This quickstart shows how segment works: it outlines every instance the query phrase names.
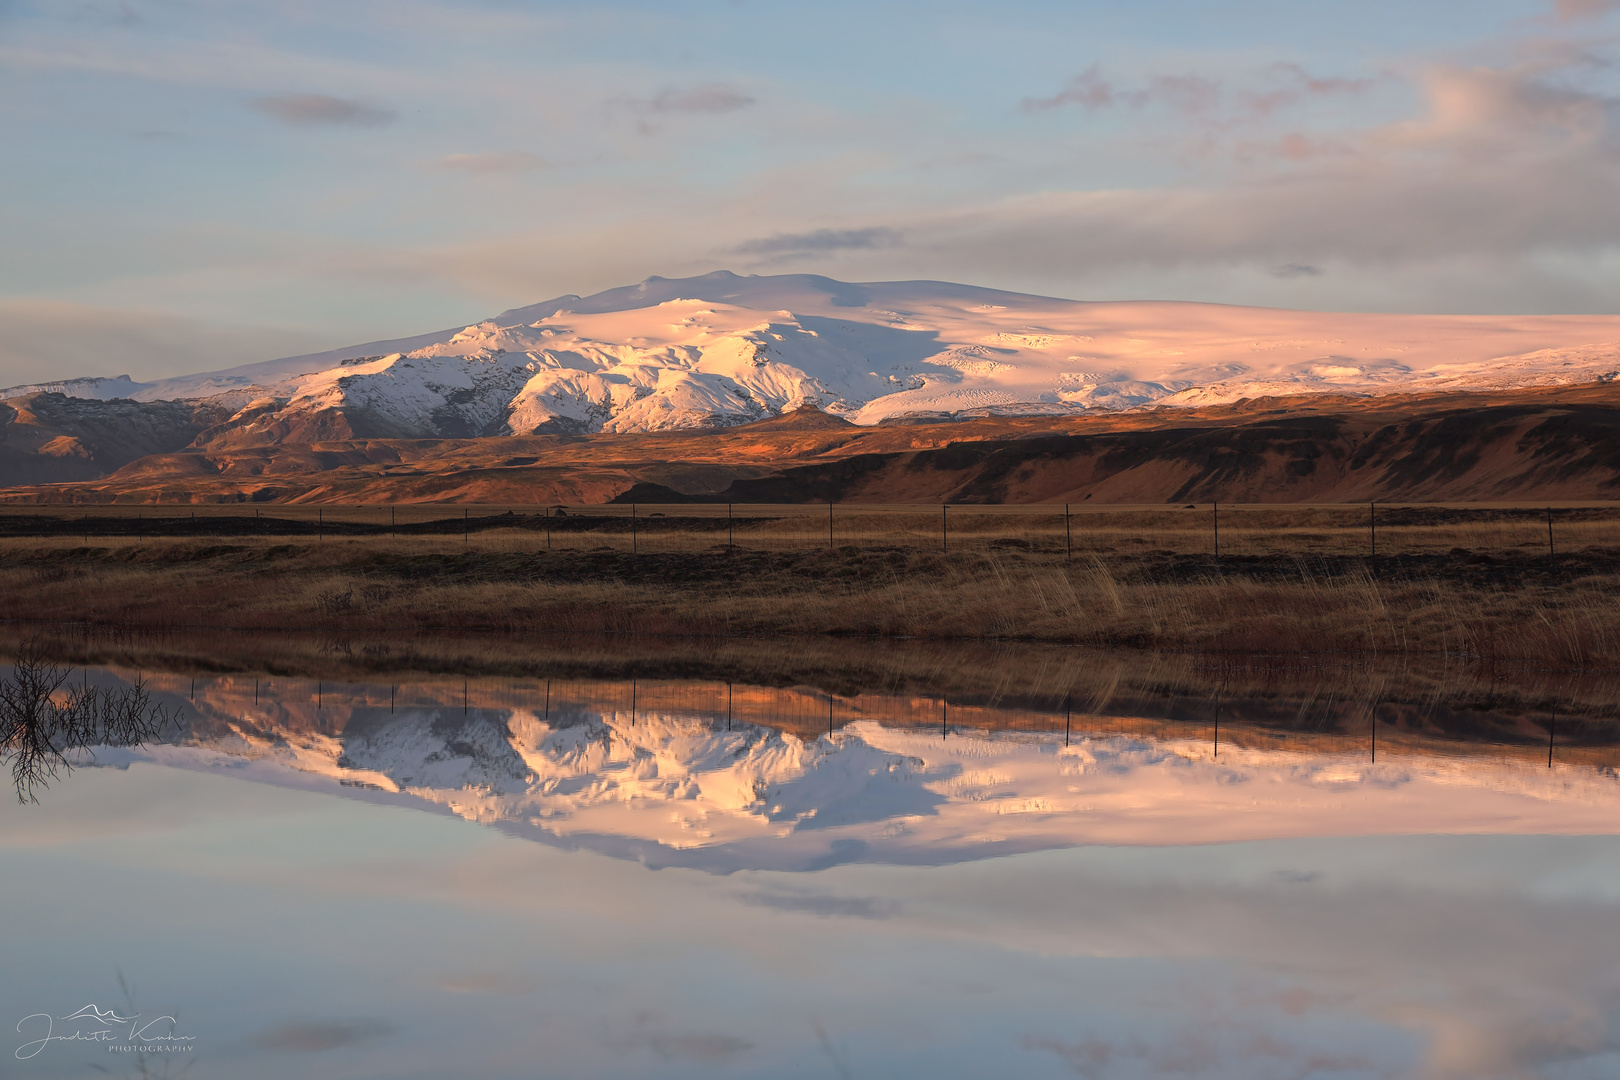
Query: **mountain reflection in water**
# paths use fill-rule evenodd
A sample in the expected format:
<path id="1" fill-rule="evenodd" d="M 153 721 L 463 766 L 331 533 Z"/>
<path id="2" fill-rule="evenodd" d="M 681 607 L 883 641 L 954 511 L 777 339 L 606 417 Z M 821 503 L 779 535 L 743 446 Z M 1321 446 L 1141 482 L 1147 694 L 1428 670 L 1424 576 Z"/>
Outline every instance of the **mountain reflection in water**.
<path id="1" fill-rule="evenodd" d="M 271 784 L 326 787 L 348 797 L 445 811 L 543 843 L 716 872 L 815 869 L 845 862 L 935 864 L 1091 844 L 1173 845 L 1300 837 L 1434 833 L 1609 834 L 1620 828 L 1620 794 L 1610 746 L 1568 747 L 1549 769 L 1545 750 L 1416 735 L 1403 705 L 1345 707 L 1336 730 L 1278 732 L 1245 720 L 1244 703 L 1209 700 L 1159 709 L 1179 718 L 1077 712 L 1071 699 L 1041 709 L 880 694 L 833 695 L 806 687 L 782 689 L 701 681 L 444 680 L 404 685 L 159 675 L 145 677 L 157 700 L 181 710 L 183 727 L 158 746 L 97 754 L 101 764 L 146 760 L 191 769 L 222 769 Z M 91 678 L 106 683 L 128 680 L 132 673 L 101 670 Z"/>
<path id="2" fill-rule="evenodd" d="M 415 654 L 396 682 L 358 681 L 363 663 L 277 643 L 252 666 L 198 650 L 191 655 L 246 674 L 152 674 L 151 654 L 132 656 L 159 703 L 182 714 L 162 743 L 96 754 L 29 804 L 0 806 L 0 910 L 7 912 L 0 1022 L 117 1003 L 124 974 L 141 997 L 125 1011 L 179 1016 L 202 1076 L 376 1080 L 889 1076 L 1245 1080 L 1605 1079 L 1620 1075 L 1620 812 L 1614 677 L 1515 676 L 1446 661 L 1386 673 L 1354 659 L 1337 665 L 1030 650 L 1002 653 L 850 646 L 852 665 L 816 673 L 818 644 L 731 643 L 684 672 L 673 654 L 522 656 L 519 642 L 485 642 L 484 664 L 520 674 L 464 678 Z M 108 1068 L 104 1046 L 55 1043 L 15 1075 L 54 1080 Z M 110 686 L 142 677 L 136 670 L 93 668 L 74 676 Z"/>

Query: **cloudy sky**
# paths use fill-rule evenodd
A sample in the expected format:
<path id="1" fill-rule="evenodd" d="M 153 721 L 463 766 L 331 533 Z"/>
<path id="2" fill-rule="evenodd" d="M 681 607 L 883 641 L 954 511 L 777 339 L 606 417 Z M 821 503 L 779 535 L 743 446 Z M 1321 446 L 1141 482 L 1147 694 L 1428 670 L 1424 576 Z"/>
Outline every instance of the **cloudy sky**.
<path id="1" fill-rule="evenodd" d="M 817 272 L 846 279 L 938 278 L 1083 299 L 1169 298 L 1324 309 L 1453 312 L 1620 312 L 1620 0 L 1144 0 L 772 2 L 745 0 L 549 3 L 514 0 L 0 0 L 0 384 L 71 374 L 173 374 L 456 325 L 552 296 L 725 268 L 741 273 Z"/>

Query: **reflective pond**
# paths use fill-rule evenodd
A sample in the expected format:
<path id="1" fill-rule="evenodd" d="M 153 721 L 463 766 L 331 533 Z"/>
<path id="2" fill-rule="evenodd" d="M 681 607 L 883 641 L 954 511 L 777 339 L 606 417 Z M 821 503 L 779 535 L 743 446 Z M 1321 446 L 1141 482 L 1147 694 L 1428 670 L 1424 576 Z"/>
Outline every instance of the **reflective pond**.
<path id="1" fill-rule="evenodd" d="M 1127 692 L 1118 678 L 1057 694 L 951 694 L 697 678 L 403 676 L 383 681 L 94 669 L 74 677 L 108 689 L 140 680 L 179 720 L 146 747 L 97 750 L 26 803 L 0 810 L 5 966 L 0 1011 L 13 1042 L 0 1076 L 185 1075 L 196 1077 L 1335 1077 L 1615 1077 L 1620 1071 L 1620 751 L 1607 719 L 1543 716 L 1527 706 L 1396 693 L 1381 676 L 1373 693 Z"/>

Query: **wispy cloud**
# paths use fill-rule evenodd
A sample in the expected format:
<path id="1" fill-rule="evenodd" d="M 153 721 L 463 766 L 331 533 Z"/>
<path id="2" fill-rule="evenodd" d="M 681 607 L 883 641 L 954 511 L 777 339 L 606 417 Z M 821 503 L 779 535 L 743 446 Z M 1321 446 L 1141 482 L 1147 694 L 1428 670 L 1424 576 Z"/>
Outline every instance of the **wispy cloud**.
<path id="1" fill-rule="evenodd" d="M 1095 111 L 1118 105 L 1134 108 L 1141 108 L 1154 104 L 1166 104 L 1178 111 L 1202 111 L 1214 103 L 1220 96 L 1220 85 L 1213 80 L 1191 75 L 1155 76 L 1145 86 L 1135 89 L 1119 87 L 1104 78 L 1099 65 L 1094 64 L 1071 79 L 1057 94 L 1044 98 L 1026 98 L 1019 105 L 1024 112 L 1042 112 L 1073 105 Z"/>
<path id="2" fill-rule="evenodd" d="M 1120 85 L 1104 77 L 1101 67 L 1095 64 L 1070 79 L 1056 94 L 1042 98 L 1026 98 L 1019 104 L 1022 112 L 1037 113 L 1073 106 L 1092 111 L 1121 107 L 1135 110 L 1158 107 L 1179 115 L 1206 118 L 1218 115 L 1229 122 L 1258 120 L 1310 98 L 1361 93 L 1374 85 L 1374 79 L 1315 76 L 1296 63 L 1276 63 L 1260 71 L 1246 85 L 1232 86 L 1218 79 L 1197 75 L 1156 75 L 1135 86 Z"/>
<path id="3" fill-rule="evenodd" d="M 727 83 L 714 82 L 683 88 L 666 89 L 649 97 L 622 97 L 611 100 L 608 107 L 636 116 L 638 127 L 643 134 L 654 134 L 661 130 L 660 119 L 677 115 L 719 115 L 746 109 L 756 104 L 756 99 Z"/>
<path id="4" fill-rule="evenodd" d="M 1096 1080 L 1124 1071 L 1137 1072 L 1136 1065 L 1155 1075 L 1207 1075 L 1225 1071 L 1277 1073 L 1284 1070 L 1254 1067 L 1262 1060 L 1269 1065 L 1287 1063 L 1290 1075 L 1317 1075 L 1334 1072 L 1366 1072 L 1375 1070 L 1377 1063 L 1359 1054 L 1341 1055 L 1289 1044 L 1260 1029 L 1257 1024 L 1223 1019 L 1205 1021 L 1186 1030 L 1162 1033 L 1153 1041 L 1136 1038 L 1105 1039 L 1091 1034 L 1075 1042 L 1030 1035 L 1021 1040 L 1024 1050 L 1052 1052 L 1080 1077 Z"/>
<path id="5" fill-rule="evenodd" d="M 755 99 L 726 84 L 720 83 L 710 83 L 684 89 L 669 89 L 639 103 L 646 111 L 654 113 L 724 113 L 746 108 L 756 103 Z"/>
<path id="6" fill-rule="evenodd" d="M 374 127 L 385 125 L 397 120 L 397 113 L 390 109 L 358 100 L 316 93 L 301 93 L 258 97 L 249 102 L 253 108 L 286 124 L 297 126 L 341 126 Z"/>
<path id="7" fill-rule="evenodd" d="M 746 241 L 733 249 L 733 254 L 771 258 L 826 254 L 841 251 L 878 249 L 898 246 L 903 242 L 902 233 L 885 226 L 842 230 L 823 228 L 804 233 L 780 234 Z"/>
<path id="8" fill-rule="evenodd" d="M 1572 21 L 1598 18 L 1620 9 L 1620 0 L 1554 0 L 1554 12 L 1561 21 Z"/>

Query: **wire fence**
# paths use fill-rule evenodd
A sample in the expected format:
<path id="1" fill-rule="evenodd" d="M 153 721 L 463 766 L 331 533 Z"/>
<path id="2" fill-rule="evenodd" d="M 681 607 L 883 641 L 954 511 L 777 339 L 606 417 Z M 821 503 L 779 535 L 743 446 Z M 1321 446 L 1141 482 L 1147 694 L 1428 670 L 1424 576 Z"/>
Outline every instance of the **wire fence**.
<path id="1" fill-rule="evenodd" d="M 288 539 L 377 544 L 386 541 L 435 550 L 673 552 L 876 548 L 941 552 L 1023 552 L 1065 555 L 1162 553 L 1232 558 L 1314 554 L 1380 556 L 1445 554 L 1548 555 L 1620 551 L 1620 503 L 1566 503 L 1541 506 L 1496 504 L 1224 505 L 1139 506 L 825 503 L 821 504 L 641 504 L 451 507 L 429 504 L 389 506 L 121 506 L 0 508 L 0 537 L 110 543 L 172 538 Z"/>
<path id="2" fill-rule="evenodd" d="M 691 731 L 733 730 L 750 726 L 789 732 L 804 740 L 836 735 L 851 724 L 866 722 L 945 739 L 988 733 L 1018 733 L 1068 745 L 1078 739 L 1108 737 L 1207 743 L 1212 757 L 1224 746 L 1329 753 L 1476 752 L 1482 743 L 1510 756 L 1613 768 L 1620 728 L 1611 717 L 1547 714 L 1527 729 L 1521 718 L 1497 718 L 1497 737 L 1434 738 L 1435 714 L 1448 703 L 1381 701 L 1352 696 L 1315 700 L 1302 710 L 1298 702 L 1271 703 L 1212 694 L 1119 704 L 1081 700 L 1073 696 L 973 696 L 864 693 L 842 695 L 807 686 L 774 687 L 714 680 L 436 678 L 395 683 L 337 682 L 293 677 L 116 673 L 116 678 L 140 678 L 161 698 L 184 701 L 195 722 L 254 723 L 337 736 L 356 723 L 427 710 L 449 719 L 480 717 L 506 726 L 521 716 L 558 728 L 597 719 L 617 726 L 657 725 Z M 1468 722 L 1483 732 L 1483 712 Z"/>

